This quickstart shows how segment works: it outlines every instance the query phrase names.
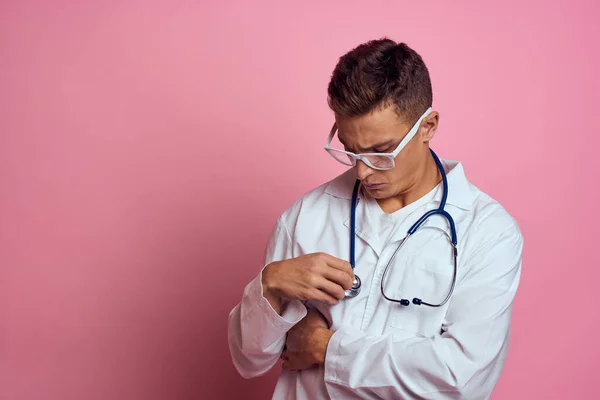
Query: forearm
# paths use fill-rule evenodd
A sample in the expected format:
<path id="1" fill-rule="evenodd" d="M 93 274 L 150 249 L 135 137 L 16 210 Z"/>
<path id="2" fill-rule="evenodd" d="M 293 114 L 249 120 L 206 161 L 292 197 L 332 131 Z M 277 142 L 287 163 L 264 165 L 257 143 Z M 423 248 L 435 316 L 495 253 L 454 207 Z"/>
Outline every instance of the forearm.
<path id="1" fill-rule="evenodd" d="M 473 399 L 487 398 L 494 386 L 502 366 L 501 362 L 494 363 L 496 357 L 501 359 L 506 349 L 504 340 L 498 336 L 494 341 L 480 347 L 472 352 L 464 347 L 457 338 L 438 336 L 433 338 L 415 337 L 396 341 L 392 335 L 374 336 L 360 332 L 341 329 L 332 336 L 328 346 L 325 364 L 325 381 L 330 395 L 335 398 L 349 398 L 357 396 L 365 398 L 400 398 Z"/>
<path id="2" fill-rule="evenodd" d="M 229 348 L 233 363 L 235 367 L 242 377 L 247 379 L 263 375 L 271 369 L 277 362 L 281 351 L 285 342 L 285 333 L 276 339 L 268 346 L 256 342 L 249 331 L 252 328 L 245 326 L 244 321 L 245 319 L 241 317 L 241 312 L 238 305 L 232 312 L 229 317 L 228 327 L 229 331 L 228 336 L 228 340 Z"/>
<path id="3" fill-rule="evenodd" d="M 264 374 L 276 364 L 283 349 L 287 331 L 303 318 L 306 314 L 306 309 L 300 301 L 282 304 L 280 310 L 281 316 L 276 311 L 262 294 L 261 276 L 260 275 L 246 286 L 241 302 L 230 312 L 228 320 L 228 334 L 229 346 L 233 362 L 240 374 L 247 378 L 258 376 Z"/>
<path id="4" fill-rule="evenodd" d="M 396 398 L 422 399 L 424 394 L 442 390 L 454 391 L 458 386 L 451 371 L 443 360 L 444 349 L 439 349 L 428 339 L 416 337 L 399 342 L 394 342 L 391 336 L 371 336 L 363 334 L 338 331 L 329 343 L 325 365 L 325 381 L 331 397 Z"/>

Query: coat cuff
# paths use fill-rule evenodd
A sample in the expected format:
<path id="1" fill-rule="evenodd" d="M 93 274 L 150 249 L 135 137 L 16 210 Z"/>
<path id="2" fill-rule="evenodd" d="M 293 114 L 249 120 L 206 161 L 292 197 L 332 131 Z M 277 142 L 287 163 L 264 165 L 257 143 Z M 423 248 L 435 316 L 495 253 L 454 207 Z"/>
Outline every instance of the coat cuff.
<path id="1" fill-rule="evenodd" d="M 324 379 L 326 383 L 340 384 L 346 384 L 349 380 L 349 371 L 348 366 L 352 364 L 354 355 L 345 353 L 341 343 L 349 344 L 347 343 L 361 340 L 366 335 L 362 331 L 346 327 L 340 327 L 331 337 L 327 349 L 324 368 Z M 327 388 L 332 398 L 344 394 L 337 392 L 336 386 L 327 385 Z"/>
<path id="2" fill-rule="evenodd" d="M 249 312 L 244 316 L 249 326 L 252 326 L 252 335 L 255 341 L 254 345 L 260 348 L 264 348 L 269 346 L 281 338 L 281 335 L 287 333 L 290 329 L 307 315 L 307 309 L 301 301 L 297 300 L 282 300 L 281 309 L 281 316 L 275 311 L 267 299 L 263 295 L 262 276 L 262 272 L 246 287 L 246 298 Z"/>

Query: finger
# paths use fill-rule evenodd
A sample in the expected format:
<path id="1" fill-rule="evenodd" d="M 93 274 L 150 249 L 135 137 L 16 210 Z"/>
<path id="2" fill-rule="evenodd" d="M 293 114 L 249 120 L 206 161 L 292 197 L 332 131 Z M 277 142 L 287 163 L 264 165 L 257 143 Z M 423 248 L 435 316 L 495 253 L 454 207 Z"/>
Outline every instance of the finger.
<path id="1" fill-rule="evenodd" d="M 331 267 L 345 272 L 349 274 L 350 274 L 353 278 L 354 274 L 352 267 L 350 263 L 344 260 L 337 258 L 325 253 L 322 254 L 324 254 L 323 258 L 326 264 Z"/>
<path id="2" fill-rule="evenodd" d="M 334 297 L 330 295 L 324 291 L 317 289 L 313 289 L 311 292 L 311 299 L 323 302 L 330 305 L 337 305 L 340 301 Z"/>
<path id="3" fill-rule="evenodd" d="M 325 318 L 322 313 L 315 308 L 309 308 L 306 315 L 305 319 L 314 319 L 316 318 L 321 319 L 325 319 Z"/>
<path id="4" fill-rule="evenodd" d="M 323 314 L 319 311 L 319 309 L 314 307 L 310 307 L 307 311 L 307 316 L 311 316 L 320 317 L 324 318 Z"/>
<path id="5" fill-rule="evenodd" d="M 293 371 L 298 369 L 298 366 L 295 358 L 291 357 L 291 359 L 286 360 L 282 363 L 282 367 L 284 370 Z"/>
<path id="6" fill-rule="evenodd" d="M 353 275 L 350 275 L 346 272 L 341 270 L 328 267 L 329 268 L 324 268 L 323 272 L 323 276 L 330 281 L 335 283 L 341 286 L 344 290 L 348 290 L 352 287 L 353 283 Z"/>
<path id="7" fill-rule="evenodd" d="M 329 323 L 326 317 L 319 311 L 315 308 L 310 308 L 306 318 L 308 322 L 312 325 L 323 326 L 329 328 Z"/>
<path id="8" fill-rule="evenodd" d="M 338 284 L 328 280 L 322 277 L 318 282 L 317 288 L 325 292 L 329 295 L 339 300 L 343 299 L 345 296 L 344 288 Z"/>
<path id="9" fill-rule="evenodd" d="M 284 351 L 280 356 L 280 360 L 281 359 L 285 361 L 288 361 L 289 360 L 289 356 L 288 356 L 287 352 Z"/>

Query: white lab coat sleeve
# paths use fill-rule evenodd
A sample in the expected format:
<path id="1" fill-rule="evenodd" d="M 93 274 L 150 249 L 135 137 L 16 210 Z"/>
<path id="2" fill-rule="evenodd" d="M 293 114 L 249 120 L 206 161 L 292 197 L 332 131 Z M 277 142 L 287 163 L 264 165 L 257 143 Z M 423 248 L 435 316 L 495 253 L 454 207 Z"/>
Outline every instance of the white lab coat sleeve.
<path id="1" fill-rule="evenodd" d="M 290 236 L 280 216 L 273 230 L 266 248 L 264 265 L 258 276 L 245 287 L 241 300 L 230 313 L 228 319 L 228 342 L 233 364 L 242 377 L 249 379 L 267 373 L 278 361 L 284 347 L 287 331 L 307 315 L 307 309 L 302 302 L 297 300 L 288 301 L 282 300 L 281 315 L 277 314 L 263 294 L 262 279 L 262 272 L 266 266 L 272 262 L 292 258 L 292 244 Z"/>
<path id="2" fill-rule="evenodd" d="M 327 390 L 332 398 L 401 399 L 488 399 L 498 379 L 505 362 L 509 338 L 509 331 L 513 300 L 520 278 L 523 242 L 521 233 L 515 223 L 511 228 L 486 241 L 468 256 L 466 273 L 457 284 L 442 327 L 444 332 L 433 337 L 414 337 L 395 340 L 392 334 L 377 336 L 343 327 L 334 333 L 328 345 L 325 364 L 325 379 Z"/>

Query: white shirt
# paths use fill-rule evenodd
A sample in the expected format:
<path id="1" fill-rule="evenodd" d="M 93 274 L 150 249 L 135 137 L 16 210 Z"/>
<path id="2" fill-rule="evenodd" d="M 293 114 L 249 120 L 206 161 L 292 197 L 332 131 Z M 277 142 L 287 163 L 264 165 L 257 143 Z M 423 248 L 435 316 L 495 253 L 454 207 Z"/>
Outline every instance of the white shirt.
<path id="1" fill-rule="evenodd" d="M 518 224 L 501 205 L 469 182 L 460 163 L 443 160 L 448 182 L 447 210 L 455 220 L 458 239 L 458 268 L 456 284 L 452 297 L 444 306 L 437 308 L 413 305 L 406 307 L 383 299 L 380 288 L 382 274 L 393 253 L 411 225 L 427 211 L 438 207 L 442 196 L 442 183 L 427 195 L 390 215 L 386 215 L 374 200 L 359 193 L 356 222 L 356 273 L 362 279 L 362 291 L 356 298 L 343 300 L 333 307 L 314 301 L 284 300 L 281 317 L 262 295 L 261 273 L 245 287 L 241 301 L 230 313 L 228 322 L 230 350 L 235 367 L 244 378 L 261 376 L 277 364 L 289 330 L 306 315 L 306 307 L 317 307 L 328 320 L 334 333 L 328 345 L 325 365 L 302 371 L 282 371 L 273 394 L 273 399 L 488 399 L 499 377 L 507 355 L 512 304 L 520 280 L 523 240 Z M 317 252 L 324 252 L 349 261 L 351 196 L 356 174 L 351 170 L 309 192 L 292 204 L 278 219 L 268 243 L 263 267 L 272 262 Z M 388 297 L 412 299 L 418 297 L 425 301 L 439 303 L 445 298 L 451 283 L 453 270 L 451 246 L 437 227 L 449 233 L 448 225 L 444 217 L 434 216 L 398 252 L 387 274 L 385 288 Z"/>

